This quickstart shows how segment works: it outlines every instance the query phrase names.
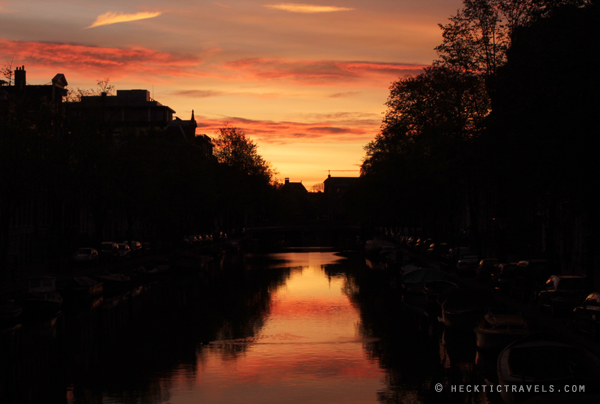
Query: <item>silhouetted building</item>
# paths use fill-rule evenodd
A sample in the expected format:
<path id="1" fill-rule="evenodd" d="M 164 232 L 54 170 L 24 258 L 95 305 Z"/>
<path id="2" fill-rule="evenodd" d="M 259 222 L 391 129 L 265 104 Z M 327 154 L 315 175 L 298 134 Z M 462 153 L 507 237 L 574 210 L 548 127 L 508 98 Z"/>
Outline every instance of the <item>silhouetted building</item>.
<path id="1" fill-rule="evenodd" d="M 349 220 L 344 200 L 344 196 L 349 189 L 356 184 L 359 179 L 358 177 L 333 177 L 329 174 L 327 178 L 324 182 L 324 190 L 323 194 L 324 198 L 324 219 L 331 222 L 338 223 L 345 223 Z"/>
<path id="2" fill-rule="evenodd" d="M 43 113 L 45 108 L 49 109 L 54 124 L 54 117 L 60 110 L 61 105 L 63 101 L 63 97 L 67 95 L 66 87 L 68 84 L 64 74 L 58 73 L 51 79 L 51 84 L 43 85 L 27 85 L 26 71 L 23 65 L 21 68 L 17 67 L 14 72 L 14 76 L 13 85 L 4 80 L 0 81 L 0 113 L 3 119 L 9 119 L 11 114 L 18 110 L 22 114 L 28 117 L 34 117 Z"/>
<path id="3" fill-rule="evenodd" d="M 349 188 L 356 184 L 359 179 L 358 177 L 331 177 L 329 174 L 328 177 L 324 182 L 324 194 L 327 196 L 331 196 L 336 195 L 340 197 L 344 195 Z"/>
<path id="4" fill-rule="evenodd" d="M 177 117 L 168 124 L 164 133 L 170 139 L 187 141 L 192 142 L 202 150 L 204 156 L 208 158 L 212 157 L 214 145 L 212 142 L 211 138 L 204 134 L 200 135 L 196 135 L 197 123 L 194 116 L 194 111 L 192 110 L 191 120 L 184 120 Z"/>
<path id="5" fill-rule="evenodd" d="M 117 90 L 116 96 L 110 96 L 105 93 L 92 96 L 82 96 L 80 101 L 69 104 L 69 116 L 75 119 L 79 118 L 94 117 L 99 120 L 101 124 L 105 124 L 114 128 L 142 128 L 146 129 L 157 128 L 164 129 L 173 120 L 174 110 L 152 99 L 148 90 L 133 89 L 135 90 Z"/>
<path id="6" fill-rule="evenodd" d="M 291 182 L 290 183 L 289 178 L 285 178 L 285 182 L 281 189 L 282 192 L 292 194 L 296 194 L 303 195 L 308 194 L 308 192 L 302 183 L 303 182 Z"/>
<path id="7" fill-rule="evenodd" d="M 45 183 L 36 183 L 32 177 L 38 174 L 30 168 L 38 162 L 29 158 L 38 158 L 49 155 L 48 143 L 37 139 L 48 139 L 61 134 L 63 97 L 67 95 L 67 80 L 63 74 L 56 74 L 51 80 L 51 84 L 39 85 L 28 84 L 25 67 L 21 66 L 14 71 L 14 80 L 0 80 L 0 136 L 11 140 L 10 147 L 2 150 L 4 175 L 18 178 L 15 183 L 5 182 L 0 188 L 0 220 L 2 227 L 0 234 L 1 253 L 0 263 L 7 263 L 9 270 L 0 267 L 0 278 L 22 276 L 20 264 L 47 258 L 48 240 L 56 238 L 50 229 L 52 222 L 51 208 L 48 202 L 49 185 Z M 13 154 L 26 157 L 24 159 L 14 159 Z"/>

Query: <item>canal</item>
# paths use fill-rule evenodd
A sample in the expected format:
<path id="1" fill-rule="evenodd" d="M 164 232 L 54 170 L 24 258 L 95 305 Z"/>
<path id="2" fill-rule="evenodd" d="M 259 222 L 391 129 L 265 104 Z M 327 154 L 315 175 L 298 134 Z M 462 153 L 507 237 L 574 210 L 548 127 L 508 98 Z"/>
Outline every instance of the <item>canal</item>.
<path id="1" fill-rule="evenodd" d="M 485 395 L 450 394 L 447 387 L 454 383 L 480 383 L 472 362 L 475 355 L 472 342 L 459 336 L 454 349 L 446 349 L 453 340 L 441 334 L 437 322 L 405 308 L 389 276 L 367 270 L 363 258 L 343 256 L 327 250 L 311 249 L 245 257 L 243 265 L 194 278 L 173 278 L 152 282 L 130 293 L 108 299 L 89 311 L 66 311 L 58 318 L 42 324 L 25 324 L 2 332 L 2 403 L 115 404 L 144 403 L 169 404 L 208 403 L 385 403 L 490 402 Z M 440 382 L 447 390 L 437 393 L 434 386 Z M 468 358 L 450 363 L 451 355 Z"/>

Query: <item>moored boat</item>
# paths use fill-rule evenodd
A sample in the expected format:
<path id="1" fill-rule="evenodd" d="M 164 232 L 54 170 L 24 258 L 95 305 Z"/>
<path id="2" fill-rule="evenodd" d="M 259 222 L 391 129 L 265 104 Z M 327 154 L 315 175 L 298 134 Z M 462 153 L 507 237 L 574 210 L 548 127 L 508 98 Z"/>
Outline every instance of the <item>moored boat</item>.
<path id="1" fill-rule="evenodd" d="M 59 280 L 59 289 L 65 300 L 65 305 L 83 308 L 95 307 L 102 302 L 104 288 L 102 282 L 85 276 L 80 276 L 76 277 L 70 277 Z"/>
<path id="2" fill-rule="evenodd" d="M 28 293 L 19 301 L 24 310 L 23 315 L 28 319 L 38 320 L 57 316 L 61 312 L 63 301 L 62 296 L 56 291 L 56 278 L 48 276 L 34 278 L 29 280 L 28 287 Z"/>
<path id="3" fill-rule="evenodd" d="M 0 303 L 0 321 L 4 323 L 9 323 L 17 320 L 23 311 L 23 307 L 15 302 L 12 298 L 1 302 Z"/>
<path id="4" fill-rule="evenodd" d="M 500 353 L 497 363 L 498 381 L 500 385 L 502 398 L 507 404 L 522 403 L 538 394 L 546 394 L 551 395 L 565 393 L 559 390 L 565 386 L 584 386 L 585 393 L 598 393 L 598 386 L 600 382 L 600 360 L 582 347 L 563 341 L 545 333 L 535 333 L 513 342 Z"/>
<path id="5" fill-rule="evenodd" d="M 450 292 L 460 287 L 456 283 L 446 280 L 435 280 L 426 283 L 424 287 L 428 307 L 439 315 L 441 314 L 441 306 Z"/>
<path id="6" fill-rule="evenodd" d="M 405 292 L 414 293 L 425 294 L 425 285 L 430 282 L 435 281 L 447 281 L 449 277 L 446 272 L 432 268 L 419 268 L 403 274 L 401 280 Z"/>
<path id="7" fill-rule="evenodd" d="M 494 349 L 499 350 L 505 347 L 511 343 L 529 334 L 530 332 L 528 325 L 521 312 L 515 311 L 511 312 L 501 311 L 488 311 L 481 319 L 480 324 L 473 329 L 477 337 L 477 345 L 478 349 Z"/>
<path id="8" fill-rule="evenodd" d="M 467 290 L 458 288 L 451 291 L 445 300 L 442 305 L 442 314 L 444 324 L 448 327 L 467 329 L 472 329 L 491 305 L 493 300 L 492 296 L 485 291 L 471 290 Z"/>
<path id="9" fill-rule="evenodd" d="M 103 291 L 106 296 L 112 296 L 125 293 L 132 289 L 134 285 L 133 280 L 130 276 L 118 273 L 114 274 L 106 274 L 97 276 L 97 280 L 103 283 Z"/>

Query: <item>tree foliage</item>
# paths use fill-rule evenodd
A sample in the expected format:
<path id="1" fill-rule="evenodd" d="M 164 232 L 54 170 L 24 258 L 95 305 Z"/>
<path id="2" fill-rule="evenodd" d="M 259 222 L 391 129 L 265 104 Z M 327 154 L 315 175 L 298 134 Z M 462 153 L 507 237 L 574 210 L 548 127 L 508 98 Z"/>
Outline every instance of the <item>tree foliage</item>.
<path id="1" fill-rule="evenodd" d="M 216 147 L 214 153 L 220 163 L 224 164 L 240 172 L 248 175 L 261 177 L 270 182 L 274 173 L 269 163 L 262 158 L 259 154 L 257 145 L 251 139 L 247 138 L 244 132 L 240 128 L 226 126 L 220 129 L 218 135 L 214 140 Z"/>
<path id="2" fill-rule="evenodd" d="M 494 155 L 487 132 L 492 105 L 492 97 L 499 82 L 495 78 L 500 70 L 507 62 L 507 55 L 515 39 L 520 33 L 520 27 L 528 27 L 551 16 L 566 5 L 576 9 L 586 6 L 592 0 L 464 0 L 462 8 L 445 24 L 440 24 L 444 41 L 436 48 L 439 58 L 420 74 L 399 79 L 391 85 L 387 106 L 380 132 L 365 148 L 366 155 L 361 168 L 363 183 L 372 197 L 370 203 L 380 204 L 378 211 L 389 217 L 397 216 L 399 207 L 411 213 L 405 216 L 432 215 L 430 222 L 435 222 L 436 208 L 429 200 L 438 198 L 455 203 L 461 196 L 468 198 L 472 223 L 477 219 L 477 202 L 474 197 L 479 187 L 486 186 L 490 172 L 489 161 Z M 536 81 L 541 89 L 545 85 Z"/>
<path id="3" fill-rule="evenodd" d="M 549 16 L 559 8 L 565 6 L 583 7 L 590 4 L 593 0 L 464 0 L 462 9 L 449 19 L 449 24 L 438 24 L 442 30 L 443 42 L 436 49 L 440 58 L 436 63 L 488 75 L 494 75 L 499 67 L 506 63 L 506 52 L 510 47 L 516 30 L 520 27 L 530 26 L 536 21 Z"/>
<path id="4" fill-rule="evenodd" d="M 115 91 L 115 86 L 112 84 L 110 84 L 110 78 L 106 77 L 107 78 L 98 79 L 96 80 L 97 88 L 86 89 L 76 88 L 68 91 L 66 99 L 67 102 L 77 102 L 81 101 L 81 98 L 87 96 L 98 96 L 103 94 L 110 95 L 114 95 Z"/>
<path id="5" fill-rule="evenodd" d="M 387 103 L 388 109 L 383 120 L 381 131 L 372 142 L 365 147 L 366 155 L 360 172 L 370 183 L 369 194 L 380 203 L 379 211 L 394 215 L 401 207 L 410 216 L 415 217 L 415 212 L 427 210 L 435 216 L 441 216 L 440 208 L 447 210 L 453 203 L 438 204 L 439 198 L 455 202 L 457 193 L 465 188 L 476 172 L 472 150 L 474 142 L 480 137 L 489 106 L 484 79 L 479 75 L 443 66 L 425 68 L 422 74 L 403 78 L 393 83 Z"/>

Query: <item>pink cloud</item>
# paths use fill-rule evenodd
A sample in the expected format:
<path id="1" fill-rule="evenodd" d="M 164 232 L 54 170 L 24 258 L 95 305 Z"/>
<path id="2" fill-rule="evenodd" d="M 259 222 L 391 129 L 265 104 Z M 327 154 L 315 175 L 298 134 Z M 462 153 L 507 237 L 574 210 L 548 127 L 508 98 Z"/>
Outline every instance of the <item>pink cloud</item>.
<path id="1" fill-rule="evenodd" d="M 133 13 L 113 12 L 109 11 L 109 12 L 99 15 L 95 21 L 89 26 L 86 28 L 92 28 L 105 25 L 109 25 L 117 23 L 129 22 L 158 17 L 163 13 L 159 12 L 143 12 Z"/>
<path id="2" fill-rule="evenodd" d="M 310 123 L 285 121 L 254 120 L 237 117 L 226 117 L 219 119 L 211 119 L 196 115 L 198 126 L 197 133 L 215 136 L 219 129 L 225 126 L 234 126 L 244 131 L 247 135 L 260 143 L 281 145 L 291 143 L 300 139 L 308 139 L 319 141 L 366 142 L 370 141 L 378 130 L 381 121 L 376 119 L 366 119 L 357 117 L 353 119 L 346 115 L 345 120 L 340 121 L 323 119 L 322 121 Z"/>
<path id="3" fill-rule="evenodd" d="M 389 83 L 389 77 L 393 78 L 420 73 L 425 65 L 361 62 L 321 61 L 297 61 L 269 58 L 253 58 L 226 63 L 223 68 L 236 73 L 236 77 L 245 80 L 251 79 L 260 80 L 285 80 L 314 85 L 330 85 L 342 82 L 355 82 L 361 80 L 370 80 L 379 79 L 387 87 Z M 387 77 L 388 81 L 382 81 L 383 77 Z"/>
<path id="4" fill-rule="evenodd" d="M 191 77 L 214 78 L 220 80 L 243 82 L 285 82 L 292 85 L 335 86 L 353 85 L 353 87 L 388 88 L 390 81 L 402 76 L 420 73 L 425 66 L 412 64 L 332 61 L 327 60 L 313 61 L 306 61 L 272 58 L 257 58 L 226 62 L 214 60 L 207 64 L 199 55 L 163 52 L 143 47 L 122 48 L 91 46 L 63 43 L 15 41 L 0 38 L 0 58 L 14 58 L 18 64 L 24 64 L 34 69 L 48 68 L 59 69 L 65 73 L 73 72 L 85 77 L 110 76 L 114 79 L 136 76 Z M 215 96 L 215 93 L 197 93 L 200 97 Z M 202 56 L 212 58 L 211 50 L 207 50 Z M 331 97 L 341 97 L 349 93 L 337 93 Z"/>
<path id="5" fill-rule="evenodd" d="M 123 48 L 101 47 L 61 43 L 14 41 L 0 38 L 0 57 L 14 57 L 21 64 L 25 64 L 34 68 L 51 67 L 58 67 L 66 73 L 70 70 L 95 78 L 99 73 L 119 77 L 146 73 L 178 76 L 183 75 L 197 75 L 196 68 L 204 62 L 198 56 L 167 53 L 141 47 Z"/>

